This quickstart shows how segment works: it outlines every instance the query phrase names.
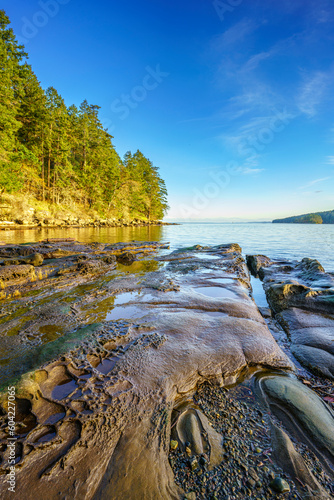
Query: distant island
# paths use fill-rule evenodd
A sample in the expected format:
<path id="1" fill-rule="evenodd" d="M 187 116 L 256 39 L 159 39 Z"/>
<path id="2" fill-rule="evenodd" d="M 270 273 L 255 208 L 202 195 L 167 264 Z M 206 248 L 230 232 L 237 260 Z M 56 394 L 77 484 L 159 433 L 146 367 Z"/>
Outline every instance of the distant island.
<path id="1" fill-rule="evenodd" d="M 312 224 L 334 224 L 334 210 L 329 211 L 315 213 L 312 213 L 296 216 L 289 217 L 281 219 L 276 219 L 271 222 L 276 223 L 289 223 Z"/>

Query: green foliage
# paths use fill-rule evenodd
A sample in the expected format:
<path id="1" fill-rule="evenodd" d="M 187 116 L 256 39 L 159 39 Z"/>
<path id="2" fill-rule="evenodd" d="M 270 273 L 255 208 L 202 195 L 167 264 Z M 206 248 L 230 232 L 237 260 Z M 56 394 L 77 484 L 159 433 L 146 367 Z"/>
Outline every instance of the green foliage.
<path id="1" fill-rule="evenodd" d="M 17 44 L 13 31 L 8 27 L 10 23 L 4 11 L 0 11 L 0 194 L 5 191 L 9 193 L 21 192 L 32 195 L 38 200 L 64 204 L 77 204 L 94 209 L 106 216 L 155 219 L 159 219 L 163 217 L 168 207 L 166 186 L 159 174 L 158 168 L 138 150 L 133 154 L 127 153 L 122 161 L 112 143 L 112 136 L 103 127 L 99 118 L 99 106 L 90 104 L 85 100 L 79 109 L 75 106 L 66 107 L 64 100 L 53 87 L 43 90 L 35 74 L 25 60 L 27 56 L 23 47 Z"/>
<path id="2" fill-rule="evenodd" d="M 282 219 L 273 220 L 273 223 L 293 223 L 316 224 L 334 224 L 334 209 L 332 211 L 313 213 L 297 216 L 290 217 Z"/>

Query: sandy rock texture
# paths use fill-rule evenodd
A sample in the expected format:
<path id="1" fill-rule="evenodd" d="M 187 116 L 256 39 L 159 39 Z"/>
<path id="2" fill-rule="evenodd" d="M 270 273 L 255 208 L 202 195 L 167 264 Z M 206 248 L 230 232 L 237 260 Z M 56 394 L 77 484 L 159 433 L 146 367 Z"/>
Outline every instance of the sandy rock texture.
<path id="1" fill-rule="evenodd" d="M 182 397 L 206 382 L 224 385 L 234 383 L 242 371 L 270 368 L 291 371 L 294 366 L 276 343 L 250 294 L 249 274 L 239 246 L 235 244 L 212 247 L 195 247 L 158 255 L 150 254 L 163 246 L 158 244 L 137 242 L 129 245 L 84 245 L 74 242 L 48 242 L 32 245 L 33 252 L 43 255 L 40 278 L 33 282 L 26 277 L 16 277 L 9 282 L 7 290 L 18 289 L 21 297 L 14 300 L 4 299 L 2 324 L 4 344 L 2 373 L 6 382 L 17 379 L 18 420 L 17 463 L 17 495 L 28 500 L 33 498 L 138 499 L 181 499 L 184 493 L 176 483 L 168 460 L 171 432 L 171 413 Z M 6 470 L 8 455 L 5 443 L 7 438 L 6 404 L 3 399 L 1 432 L 2 446 L 2 472 Z M 185 428 L 197 433 L 209 426 L 198 413 L 184 416 Z M 219 457 L 219 435 L 207 433 L 206 441 L 195 440 L 193 445 L 212 448 Z M 6 489 L 6 474 L 1 474 L 1 498 L 10 498 Z M 116 258 L 125 252 L 132 252 L 136 258 Z M 20 253 L 12 250 L 11 258 Z M 182 432 L 181 422 L 177 431 Z"/>

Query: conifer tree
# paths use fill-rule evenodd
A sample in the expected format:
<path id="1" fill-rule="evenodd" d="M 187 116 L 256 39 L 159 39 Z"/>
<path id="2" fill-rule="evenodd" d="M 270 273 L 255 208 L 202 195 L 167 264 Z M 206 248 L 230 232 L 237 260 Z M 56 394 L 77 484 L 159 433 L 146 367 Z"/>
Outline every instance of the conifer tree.
<path id="1" fill-rule="evenodd" d="M 110 217 L 155 219 L 162 217 L 167 209 L 167 191 L 156 167 L 138 149 L 133 156 L 129 151 L 122 162 L 112 142 L 113 137 L 103 127 L 99 118 L 99 106 L 90 104 L 85 99 L 79 109 L 73 105 L 67 108 L 62 97 L 55 88 L 51 87 L 44 91 L 32 69 L 26 62 L 27 55 L 18 43 L 12 30 L 9 26 L 10 22 L 4 11 L 0 11 L 0 192 L 16 192 L 27 193 L 42 201 L 46 200 L 50 203 L 71 205 L 78 204 Z"/>
<path id="2" fill-rule="evenodd" d="M 26 56 L 22 46 L 18 45 L 12 29 L 8 27 L 10 22 L 4 11 L 0 11 L 0 190 L 10 192 L 15 191 L 21 187 L 23 180 L 20 174 L 20 169 L 18 149 L 18 144 L 16 136 L 21 124 L 17 119 L 17 111 L 19 104 L 19 100 L 22 94 L 22 88 L 20 82 L 20 76 L 21 72 L 20 65 L 21 60 Z"/>

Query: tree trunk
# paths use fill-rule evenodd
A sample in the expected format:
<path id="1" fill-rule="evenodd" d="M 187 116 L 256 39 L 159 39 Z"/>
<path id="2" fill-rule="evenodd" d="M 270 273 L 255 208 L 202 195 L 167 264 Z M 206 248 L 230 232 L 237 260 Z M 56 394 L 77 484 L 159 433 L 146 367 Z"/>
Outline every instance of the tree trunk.
<path id="1" fill-rule="evenodd" d="M 48 197 L 50 201 L 51 199 L 51 161 L 52 143 L 52 125 L 51 123 L 50 130 L 50 142 L 48 154 L 48 185 L 47 183 L 48 191 Z"/>
<path id="2" fill-rule="evenodd" d="M 42 155 L 41 159 L 42 167 L 41 175 L 42 183 L 42 200 L 44 203 L 45 199 L 45 182 L 44 163 L 44 131 L 42 128 Z"/>

